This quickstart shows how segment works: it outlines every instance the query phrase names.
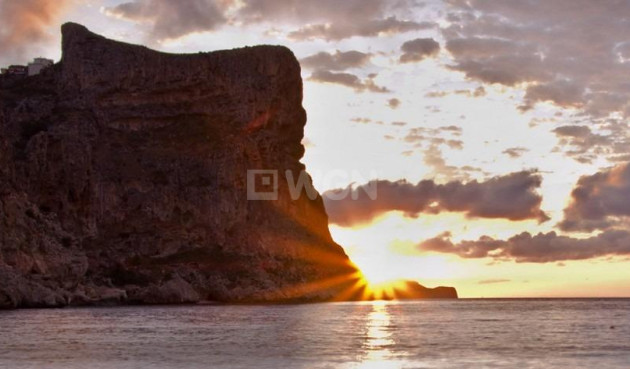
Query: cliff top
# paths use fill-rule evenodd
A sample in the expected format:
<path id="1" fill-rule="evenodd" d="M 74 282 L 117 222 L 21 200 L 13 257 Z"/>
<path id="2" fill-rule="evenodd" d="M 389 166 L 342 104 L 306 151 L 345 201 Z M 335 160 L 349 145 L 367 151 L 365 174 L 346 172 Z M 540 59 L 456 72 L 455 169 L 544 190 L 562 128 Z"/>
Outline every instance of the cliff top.
<path id="1" fill-rule="evenodd" d="M 287 78 L 301 86 L 301 78 L 300 65 L 293 53 L 287 47 L 266 45 L 191 54 L 170 54 L 150 49 L 144 46 L 115 41 L 96 34 L 79 24 L 67 23 L 62 26 L 62 51 L 61 66 L 64 79 L 64 87 L 83 89 L 100 85 L 120 87 L 119 83 L 126 79 L 125 84 L 139 87 L 149 83 L 168 83 L 195 78 L 220 80 L 221 76 L 233 80 L 228 82 L 233 82 L 234 78 L 256 79 L 262 76 L 274 77 L 282 71 L 282 79 Z"/>

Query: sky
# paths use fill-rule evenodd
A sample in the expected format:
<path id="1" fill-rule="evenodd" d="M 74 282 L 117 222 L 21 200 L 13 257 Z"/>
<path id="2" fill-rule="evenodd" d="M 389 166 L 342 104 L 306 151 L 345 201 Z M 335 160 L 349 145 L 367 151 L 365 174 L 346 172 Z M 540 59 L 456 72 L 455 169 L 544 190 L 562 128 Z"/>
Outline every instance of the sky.
<path id="1" fill-rule="evenodd" d="M 373 284 L 403 278 L 414 279 L 427 286 L 456 286 L 461 297 L 630 297 L 630 132 L 627 128 L 630 111 L 630 45 L 630 2 L 617 0 L 509 0 L 503 1 L 461 0 L 430 1 L 400 0 L 58 0 L 0 0 L 0 64 L 24 63 L 38 56 L 60 59 L 60 25 L 71 20 L 107 37 L 174 53 L 220 50 L 259 44 L 287 45 L 301 62 L 304 85 L 304 106 L 309 114 L 303 143 L 307 150 L 303 161 L 325 199 L 332 235 Z"/>

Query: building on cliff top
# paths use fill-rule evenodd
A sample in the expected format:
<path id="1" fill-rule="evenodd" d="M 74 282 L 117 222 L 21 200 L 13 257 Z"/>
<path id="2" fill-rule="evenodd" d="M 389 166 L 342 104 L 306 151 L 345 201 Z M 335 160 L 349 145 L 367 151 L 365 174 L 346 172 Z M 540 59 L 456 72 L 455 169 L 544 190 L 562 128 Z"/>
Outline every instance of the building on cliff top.
<path id="1" fill-rule="evenodd" d="M 36 58 L 26 66 L 20 65 L 12 65 L 7 68 L 1 68 L 1 75 L 26 76 L 31 76 L 39 74 L 42 70 L 53 65 L 55 61 L 48 59 L 44 58 Z"/>
<path id="2" fill-rule="evenodd" d="M 2 74 L 9 75 L 13 75 L 26 76 L 28 73 L 28 68 L 27 66 L 17 65 L 12 65 L 5 69 L 2 69 Z"/>
<path id="3" fill-rule="evenodd" d="M 42 70 L 54 64 L 53 60 L 48 59 L 39 57 L 41 58 L 35 58 L 34 61 L 29 63 L 28 66 L 28 75 L 30 76 L 39 74 Z"/>

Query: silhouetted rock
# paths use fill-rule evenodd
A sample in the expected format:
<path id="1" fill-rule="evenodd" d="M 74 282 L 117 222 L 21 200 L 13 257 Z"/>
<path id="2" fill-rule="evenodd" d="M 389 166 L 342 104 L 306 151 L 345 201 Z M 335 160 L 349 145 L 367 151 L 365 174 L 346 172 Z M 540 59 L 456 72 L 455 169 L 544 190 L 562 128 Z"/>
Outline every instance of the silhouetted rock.
<path id="1" fill-rule="evenodd" d="M 0 80 L 0 307 L 28 307 L 138 303 L 190 303 L 200 301 L 248 302 L 325 301 L 352 297 L 358 273 L 341 248 L 331 238 L 321 197 L 310 200 L 305 193 L 293 200 L 283 174 L 289 170 L 296 179 L 305 168 L 299 161 L 304 151 L 301 143 L 306 117 L 302 104 L 302 83 L 299 64 L 290 50 L 283 47 L 265 46 L 187 55 L 173 55 L 106 39 L 75 23 L 62 26 L 63 54 L 61 62 L 30 78 Z M 278 197 L 276 201 L 247 201 L 247 171 L 254 169 L 279 170 Z"/>
<path id="2" fill-rule="evenodd" d="M 397 291 L 396 292 L 396 299 L 419 299 L 434 298 L 455 299 L 459 298 L 456 289 L 452 287 L 444 287 L 428 288 L 423 286 L 416 282 L 412 281 L 405 282 L 405 288 Z"/>

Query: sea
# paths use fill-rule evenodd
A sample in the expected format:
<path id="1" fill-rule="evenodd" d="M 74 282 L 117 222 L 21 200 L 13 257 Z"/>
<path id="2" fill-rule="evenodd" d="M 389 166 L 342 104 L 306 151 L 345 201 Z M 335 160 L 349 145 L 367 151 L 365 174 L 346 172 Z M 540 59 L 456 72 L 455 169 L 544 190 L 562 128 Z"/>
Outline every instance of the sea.
<path id="1" fill-rule="evenodd" d="M 234 305 L 77 308 L 0 311 L 0 368 L 15 369 L 37 368 L 50 369 L 120 369 L 153 368 L 174 369 L 197 368 L 427 368 L 630 368 L 630 299 L 461 299 L 457 300 L 436 300 L 252 306 Z"/>

